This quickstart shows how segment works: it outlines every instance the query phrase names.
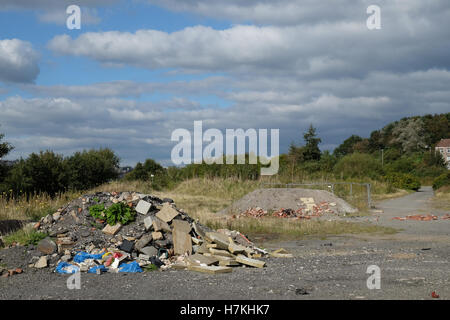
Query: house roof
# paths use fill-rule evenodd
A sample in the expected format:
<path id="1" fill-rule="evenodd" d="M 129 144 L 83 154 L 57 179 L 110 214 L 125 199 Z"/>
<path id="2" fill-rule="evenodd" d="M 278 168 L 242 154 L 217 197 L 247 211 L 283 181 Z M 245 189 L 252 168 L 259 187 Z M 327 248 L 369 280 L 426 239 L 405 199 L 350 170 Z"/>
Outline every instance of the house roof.
<path id="1" fill-rule="evenodd" d="M 450 139 L 441 139 L 441 141 L 435 146 L 438 147 L 450 147 Z"/>

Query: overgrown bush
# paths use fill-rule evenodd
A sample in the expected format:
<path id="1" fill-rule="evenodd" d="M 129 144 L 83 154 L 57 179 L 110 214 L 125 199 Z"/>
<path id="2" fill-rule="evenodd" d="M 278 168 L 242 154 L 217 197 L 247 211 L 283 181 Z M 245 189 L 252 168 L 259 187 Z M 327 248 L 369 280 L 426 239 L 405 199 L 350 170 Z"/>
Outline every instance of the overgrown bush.
<path id="1" fill-rule="evenodd" d="M 80 152 L 77 152 L 66 159 L 69 172 L 69 186 L 71 189 L 78 190 L 88 189 L 102 184 L 118 177 L 118 173 L 117 169 L 119 165 L 119 159 L 111 149 L 101 149 L 99 150 L 92 150 Z"/>
<path id="2" fill-rule="evenodd" d="M 436 190 L 437 190 L 445 186 L 450 186 L 450 172 L 446 172 L 435 179 L 433 183 L 433 189 Z"/>
<path id="3" fill-rule="evenodd" d="M 383 170 L 380 162 L 368 154 L 354 153 L 353 154 L 347 155 L 340 159 L 334 168 L 334 171 L 337 177 L 341 176 L 345 179 L 350 178 L 363 178 L 368 177 L 372 179 L 376 179 L 383 174 Z"/>
<path id="4" fill-rule="evenodd" d="M 397 188 L 409 190 L 414 190 L 416 191 L 420 189 L 421 185 L 420 180 L 416 177 L 410 174 L 402 173 L 388 173 L 390 174 L 386 175 L 385 179 L 395 187 Z"/>

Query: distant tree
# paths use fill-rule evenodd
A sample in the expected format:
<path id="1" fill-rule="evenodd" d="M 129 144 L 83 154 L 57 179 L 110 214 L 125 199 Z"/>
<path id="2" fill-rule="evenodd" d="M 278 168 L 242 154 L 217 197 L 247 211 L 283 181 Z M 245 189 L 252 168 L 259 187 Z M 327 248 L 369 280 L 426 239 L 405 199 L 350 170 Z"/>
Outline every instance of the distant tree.
<path id="1" fill-rule="evenodd" d="M 13 148 L 13 146 L 7 142 L 2 142 L 4 136 L 5 135 L 0 133 L 0 159 L 1 159 L 9 153 Z M 9 170 L 8 166 L 7 166 L 2 163 L 0 163 L 0 183 L 4 180 L 7 175 Z M 3 189 L 4 188 L 0 186 L 0 192 L 2 188 Z"/>
<path id="2" fill-rule="evenodd" d="M 310 126 L 308 130 L 304 135 L 305 146 L 304 147 L 303 156 L 305 161 L 309 161 L 313 160 L 315 161 L 320 160 L 321 154 L 321 152 L 318 146 L 321 142 L 321 139 L 317 137 L 316 133 L 316 129 L 314 128 L 312 124 L 310 124 Z"/>
<path id="3" fill-rule="evenodd" d="M 106 148 L 97 150 L 93 149 L 87 151 L 77 152 L 66 159 L 67 164 L 70 175 L 69 185 L 71 189 L 80 190 L 88 189 L 102 184 L 117 178 L 118 176 L 119 159 L 111 149 Z"/>
<path id="4" fill-rule="evenodd" d="M 2 142 L 4 136 L 5 135 L 0 133 L 0 159 L 7 155 L 14 147 L 9 143 L 7 142 Z"/>
<path id="5" fill-rule="evenodd" d="M 40 193 L 44 192 L 52 196 L 67 189 L 69 178 L 68 169 L 62 155 L 58 155 L 51 151 L 39 152 L 39 154 L 33 153 L 25 160 L 21 159 L 11 170 L 8 176 L 5 180 L 6 184 L 16 193 L 22 191 L 26 193 L 31 193 L 35 192 Z"/>
<path id="6" fill-rule="evenodd" d="M 359 143 L 359 142 L 363 141 L 363 137 L 362 139 L 361 137 L 356 135 L 353 135 L 348 138 L 340 145 L 333 152 L 335 156 L 340 157 L 353 153 L 355 144 Z"/>

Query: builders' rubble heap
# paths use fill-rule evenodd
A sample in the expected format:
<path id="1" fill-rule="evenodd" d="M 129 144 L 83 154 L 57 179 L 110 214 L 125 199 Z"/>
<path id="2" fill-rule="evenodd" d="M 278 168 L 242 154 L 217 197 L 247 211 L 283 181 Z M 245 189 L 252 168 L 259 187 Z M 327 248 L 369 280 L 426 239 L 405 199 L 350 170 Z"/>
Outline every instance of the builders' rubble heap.
<path id="1" fill-rule="evenodd" d="M 72 273 L 81 271 L 99 274 L 103 272 L 142 272 L 141 268 L 158 269 L 179 268 L 211 273 L 232 272 L 231 266 L 240 266 L 265 267 L 265 262 L 257 259 L 268 255 L 267 251 L 256 247 L 241 232 L 222 229 L 214 231 L 195 221 L 184 212 L 176 207 L 172 199 L 162 199 L 149 195 L 134 192 L 110 193 L 102 192 L 83 196 L 41 219 L 34 227 L 39 232 L 48 233 L 48 237 L 40 241 L 35 249 L 39 252 L 39 256 L 34 256 L 29 266 L 37 268 L 56 267 L 56 273 Z M 288 257 L 286 252 L 274 252 L 279 256 Z M 111 221 L 115 222 L 112 226 Z"/>
<path id="2" fill-rule="evenodd" d="M 408 220 L 421 221 L 426 221 L 439 220 L 439 218 L 438 216 L 430 214 L 423 215 L 417 214 L 419 215 L 408 215 L 404 217 L 393 217 L 392 220 L 397 220 L 404 221 Z M 442 216 L 440 218 L 442 220 L 449 220 L 450 218 L 450 214 L 446 214 Z"/>
<path id="3" fill-rule="evenodd" d="M 310 219 L 313 217 L 319 217 L 325 214 L 338 214 L 337 210 L 331 209 L 336 207 L 336 203 L 329 203 L 325 201 L 321 202 L 318 204 L 315 203 L 314 198 L 300 198 L 302 204 L 298 203 L 299 208 L 295 210 L 290 208 L 281 208 L 270 214 L 274 217 L 285 218 Z M 250 208 L 238 215 L 237 217 L 246 217 L 261 218 L 270 215 L 267 211 L 259 207 L 254 208 Z"/>

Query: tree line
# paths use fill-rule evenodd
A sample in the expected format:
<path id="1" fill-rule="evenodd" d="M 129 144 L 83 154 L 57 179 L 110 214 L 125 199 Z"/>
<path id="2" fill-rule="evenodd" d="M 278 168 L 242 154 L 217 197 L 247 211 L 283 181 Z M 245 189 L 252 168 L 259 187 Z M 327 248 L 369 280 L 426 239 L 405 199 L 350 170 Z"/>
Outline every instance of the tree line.
<path id="1" fill-rule="evenodd" d="M 373 131 L 367 139 L 353 134 L 341 143 L 333 152 L 320 150 L 319 145 L 321 141 L 312 123 L 303 135 L 303 143 L 298 145 L 293 142 L 290 146 L 288 152 L 279 156 L 280 169 L 276 178 L 281 182 L 297 182 L 307 179 L 370 179 L 387 181 L 396 187 L 417 190 L 423 180 L 431 181 L 447 173 L 444 160 L 440 154 L 434 152 L 434 146 L 441 139 L 450 137 L 450 113 L 410 117 L 391 123 L 379 130 Z M 77 152 L 67 158 L 49 151 L 34 153 L 12 166 L 0 165 L 0 191 L 14 193 L 46 192 L 51 195 L 68 190 L 85 190 L 118 178 L 119 159 L 110 148 Z M 249 164 L 247 153 L 246 164 L 235 165 L 205 164 L 193 164 L 182 167 L 173 167 L 165 168 L 151 158 L 137 164 L 131 172 L 126 175 L 123 179 L 147 181 L 156 189 L 170 187 L 183 180 L 200 177 L 212 178 L 216 177 L 225 178 L 232 177 L 245 180 L 256 180 L 260 178 L 261 163 Z M 4 136 L 0 134 L 0 159 L 11 151 L 13 146 L 6 142 L 1 142 Z"/>

